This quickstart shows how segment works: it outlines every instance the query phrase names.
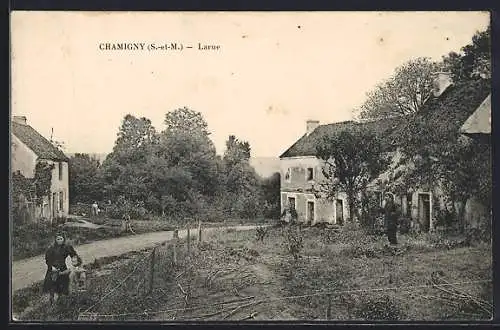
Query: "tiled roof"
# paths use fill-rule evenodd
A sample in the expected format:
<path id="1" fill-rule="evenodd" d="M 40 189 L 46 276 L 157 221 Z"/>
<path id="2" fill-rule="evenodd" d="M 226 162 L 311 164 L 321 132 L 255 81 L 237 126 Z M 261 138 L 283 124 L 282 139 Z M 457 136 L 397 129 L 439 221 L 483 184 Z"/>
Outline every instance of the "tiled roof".
<path id="1" fill-rule="evenodd" d="M 466 134 L 491 134 L 491 93 L 481 104 L 477 109 L 467 120 L 461 127 L 460 132 Z"/>
<path id="2" fill-rule="evenodd" d="M 460 128 L 464 123 L 475 111 L 491 92 L 491 86 L 489 81 L 481 79 L 462 82 L 458 83 L 447 88 L 445 92 L 438 97 L 431 97 L 424 105 L 420 111 L 410 117 L 407 122 L 402 124 L 392 134 L 391 139 L 396 140 L 398 136 L 405 134 L 420 134 L 419 125 L 413 125 L 417 123 L 423 124 L 435 133 L 435 143 L 440 143 L 440 139 L 458 134 Z"/>
<path id="3" fill-rule="evenodd" d="M 12 122 L 12 128 L 11 132 L 28 147 L 41 159 L 59 161 L 69 161 L 68 157 L 60 150 L 57 148 L 44 137 L 34 129 L 31 126 L 22 124 L 16 122 Z"/>
<path id="4" fill-rule="evenodd" d="M 491 92 L 490 82 L 482 79 L 458 83 L 449 87 L 439 97 L 430 97 L 418 113 L 405 116 L 381 119 L 368 122 L 360 122 L 348 121 L 318 126 L 311 134 L 303 136 L 279 157 L 282 158 L 304 156 L 314 156 L 316 152 L 316 146 L 323 136 L 334 134 L 347 130 L 351 131 L 357 128 L 370 130 L 378 136 L 388 151 L 399 144 L 401 137 L 407 134 L 421 134 L 420 128 L 413 123 L 425 123 L 432 131 L 439 132 L 438 137 L 448 134 L 458 134 L 459 129 L 463 124 L 474 112 Z"/>
<path id="5" fill-rule="evenodd" d="M 348 121 L 341 122 L 323 125 L 318 126 L 315 130 L 308 135 L 303 136 L 279 157 L 282 158 L 304 156 L 312 156 L 316 155 L 316 147 L 318 143 L 323 137 L 339 133 L 343 131 L 351 131 L 361 129 L 370 131 L 379 137 L 384 145 L 392 147 L 393 141 L 389 140 L 390 133 L 403 121 L 405 120 L 404 117 L 391 117 L 393 118 L 388 118 L 362 122 Z"/>

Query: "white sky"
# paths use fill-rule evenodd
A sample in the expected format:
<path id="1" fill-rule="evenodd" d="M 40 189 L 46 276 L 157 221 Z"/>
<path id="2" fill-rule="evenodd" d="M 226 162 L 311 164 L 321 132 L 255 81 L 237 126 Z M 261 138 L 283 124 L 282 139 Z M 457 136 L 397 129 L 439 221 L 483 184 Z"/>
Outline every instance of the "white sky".
<path id="1" fill-rule="evenodd" d="M 489 20 L 488 12 L 376 12 L 228 13 L 154 13 L 14 12 L 12 16 L 12 114 L 27 116 L 29 124 L 48 138 L 53 126 L 55 138 L 66 143 L 66 152 L 106 153 L 111 151 L 122 119 L 126 113 L 149 118 L 157 129 L 163 129 L 163 120 L 166 112 L 185 106 L 201 112 L 207 121 L 219 154 L 223 152 L 225 141 L 230 133 L 250 142 L 253 156 L 277 157 L 304 133 L 307 119 L 316 119 L 328 123 L 352 119 L 352 109 L 362 104 L 366 93 L 382 80 L 390 75 L 397 66 L 414 57 L 427 56 L 436 59 L 469 43 L 474 33 L 487 27 Z M 196 46 L 197 42 L 220 44 L 223 50 L 217 52 L 200 52 L 194 49 L 181 52 L 105 52 L 98 49 L 99 42 L 163 42 L 176 41 Z"/>

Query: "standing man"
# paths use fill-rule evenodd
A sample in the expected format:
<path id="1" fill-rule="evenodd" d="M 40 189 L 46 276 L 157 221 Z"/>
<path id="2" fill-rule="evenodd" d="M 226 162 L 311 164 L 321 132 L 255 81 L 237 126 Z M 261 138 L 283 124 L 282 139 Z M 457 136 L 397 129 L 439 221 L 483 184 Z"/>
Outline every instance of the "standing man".
<path id="1" fill-rule="evenodd" d="M 392 245 L 397 245 L 397 216 L 398 218 L 396 206 L 394 202 L 394 197 L 390 192 L 385 195 L 385 204 L 383 208 L 384 209 L 384 213 L 385 227 L 389 243 Z"/>

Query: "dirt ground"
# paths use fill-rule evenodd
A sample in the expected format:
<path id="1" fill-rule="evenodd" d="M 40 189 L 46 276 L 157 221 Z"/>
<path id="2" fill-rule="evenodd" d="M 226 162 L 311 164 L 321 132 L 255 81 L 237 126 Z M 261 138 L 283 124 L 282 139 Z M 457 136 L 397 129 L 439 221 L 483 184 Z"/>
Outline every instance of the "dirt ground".
<path id="1" fill-rule="evenodd" d="M 161 321 L 211 321 L 330 320 L 483 320 L 490 318 L 492 301 L 491 270 L 491 245 L 462 246 L 446 249 L 430 244 L 425 237 L 399 236 L 400 244 L 396 251 L 385 247 L 385 238 L 369 236 L 359 231 L 311 228 L 293 229 L 302 239 L 296 260 L 290 250 L 289 232 L 287 228 L 270 228 L 262 241 L 257 240 L 256 230 L 237 231 L 229 228 L 219 228 L 206 232 L 201 243 L 193 239 L 188 254 L 185 239 L 176 245 L 175 252 L 171 243 L 157 248 L 153 260 L 149 251 L 130 257 L 126 262 L 118 260 L 91 274 L 92 287 L 87 297 L 60 311 L 49 310 L 38 312 L 44 319 L 54 318 L 67 320 L 74 319 L 80 309 L 84 309 L 108 294 L 111 287 L 127 277 L 137 260 L 146 258 L 137 271 L 119 289 L 93 309 L 95 320 L 114 321 L 148 320 Z M 152 277 L 149 265 L 154 265 Z M 446 282 L 452 286 L 441 286 Z"/>
<path id="2" fill-rule="evenodd" d="M 196 271 L 188 272 L 181 270 L 176 273 L 177 299 L 184 302 L 163 309 L 181 309 L 174 312 L 160 313 L 154 316 L 154 320 L 324 320 L 328 318 L 333 320 L 374 319 L 431 320 L 442 319 L 483 319 L 488 316 L 483 307 L 492 304 L 491 291 L 484 292 L 485 286 L 478 282 L 491 280 L 491 251 L 488 246 L 459 248 L 449 250 L 437 249 L 423 242 L 400 236 L 401 243 L 398 251 L 386 251 L 384 237 L 374 238 L 372 242 L 358 242 L 359 245 L 346 244 L 355 237 L 338 238 L 326 243 L 324 229 L 309 228 L 302 232 L 304 247 L 297 262 L 287 250 L 283 229 L 271 229 L 262 243 L 255 240 L 255 231 L 231 232 L 221 230 L 213 232 L 193 255 L 190 263 Z M 450 283 L 474 282 L 470 284 L 453 285 L 444 291 L 429 285 L 435 273 L 439 273 Z M 485 302 L 480 308 L 472 303 L 475 298 Z M 191 295 L 186 303 L 184 293 L 191 287 Z M 324 292 L 345 292 L 349 293 L 328 296 Z M 360 245 L 361 253 L 354 248 Z"/>

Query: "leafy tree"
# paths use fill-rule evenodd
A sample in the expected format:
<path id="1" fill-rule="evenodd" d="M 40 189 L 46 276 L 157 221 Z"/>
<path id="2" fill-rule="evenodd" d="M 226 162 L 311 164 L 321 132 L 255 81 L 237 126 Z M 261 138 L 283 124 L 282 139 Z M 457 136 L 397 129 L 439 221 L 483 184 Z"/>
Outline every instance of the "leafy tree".
<path id="1" fill-rule="evenodd" d="M 201 113 L 193 110 L 186 107 L 183 107 L 167 113 L 164 122 L 166 126 L 165 133 L 169 132 L 173 133 L 179 131 L 184 133 L 188 133 L 198 134 L 207 137 L 211 134 L 208 130 L 208 125 Z"/>
<path id="2" fill-rule="evenodd" d="M 394 73 L 390 78 L 376 86 L 375 89 L 367 93 L 367 99 L 362 105 L 359 114 L 361 118 L 376 118 L 394 115 L 403 115 L 417 112 L 433 91 L 433 82 L 434 78 L 433 74 L 438 68 L 437 64 L 431 61 L 427 58 L 417 58 L 409 61 L 397 68 Z"/>
<path id="3" fill-rule="evenodd" d="M 465 225 L 464 218 L 466 202 L 473 196 L 478 196 L 487 207 L 491 208 L 491 190 L 492 184 L 491 177 L 491 145 L 479 143 L 476 141 L 472 140 L 465 143 L 459 143 L 451 145 L 446 152 L 436 164 L 435 169 L 441 176 L 444 189 L 452 199 L 459 202 L 460 210 L 458 215 L 459 225 L 459 229 L 464 230 Z"/>
<path id="4" fill-rule="evenodd" d="M 281 209 L 280 202 L 280 174 L 281 173 L 277 172 L 267 178 L 262 179 L 260 187 L 261 187 L 262 196 L 265 204 L 264 210 L 267 217 L 274 218 L 279 218 Z"/>
<path id="5" fill-rule="evenodd" d="M 479 76 L 487 79 L 491 78 L 491 26 L 490 26 L 484 31 L 479 31 L 474 34 L 471 43 L 461 48 L 461 53 L 451 52 L 443 57 L 442 66 L 444 70 L 451 72 L 455 81 L 471 79 Z"/>
<path id="6" fill-rule="evenodd" d="M 166 129 L 162 132 L 158 151 L 158 155 L 167 160 L 168 166 L 172 166 L 181 167 L 187 171 L 192 179 L 192 184 L 190 187 L 204 195 L 212 196 L 216 193 L 218 186 L 217 159 L 215 147 L 209 136 L 208 126 L 201 113 L 195 111 L 184 107 L 167 113 L 165 121 Z"/>
<path id="7" fill-rule="evenodd" d="M 123 119 L 113 151 L 108 155 L 103 163 L 99 174 L 103 181 L 108 198 L 115 199 L 121 195 L 125 195 L 128 199 L 137 200 L 146 200 L 149 188 L 146 184 L 149 171 L 145 167 L 148 158 L 150 157 L 158 143 L 158 137 L 149 119 L 145 118 L 137 118 L 129 114 Z"/>
<path id="8" fill-rule="evenodd" d="M 454 202 L 462 206 L 458 216 L 460 226 L 463 230 L 464 210 L 466 201 L 473 196 L 482 196 L 485 205 L 492 204 L 490 195 L 491 189 L 491 144 L 465 139 L 457 132 L 460 126 L 481 103 L 490 92 L 490 84 L 487 79 L 458 81 L 448 95 L 427 105 L 427 109 L 418 116 L 407 122 L 406 126 L 399 131 L 401 150 L 404 155 L 401 161 L 407 163 L 406 169 L 400 179 L 400 187 L 431 187 L 439 183 L 449 198 Z"/>
<path id="9" fill-rule="evenodd" d="M 346 192 L 351 220 L 355 216 L 355 211 L 360 204 L 359 198 L 360 194 L 366 190 L 367 185 L 377 177 L 385 168 L 388 164 L 386 159 L 383 155 L 383 150 L 382 145 L 378 138 L 373 133 L 360 129 L 353 129 L 353 131 L 345 131 L 324 137 L 317 147 L 317 157 L 324 160 L 323 173 L 327 180 L 321 184 L 320 193 L 324 193 L 326 197 L 331 199 L 335 197 L 338 192 Z"/>
<path id="10" fill-rule="evenodd" d="M 254 169 L 249 165 L 250 153 L 251 149 L 249 143 L 245 141 L 240 141 L 233 135 L 231 135 L 226 142 L 226 149 L 222 158 L 225 177 L 224 176 L 225 186 L 227 191 L 238 194 L 248 190 L 257 185 L 257 175 Z"/>
<path id="11" fill-rule="evenodd" d="M 123 119 L 113 151 L 109 156 L 117 159 L 121 163 L 131 162 L 136 163 L 143 160 L 149 155 L 153 147 L 157 144 L 158 138 L 155 129 L 152 125 L 151 121 L 145 117 L 137 118 L 132 115 L 128 114 Z"/>
<path id="12" fill-rule="evenodd" d="M 237 163 L 244 162 L 248 162 L 250 158 L 251 154 L 251 149 L 249 143 L 245 141 L 239 141 L 234 135 L 230 135 L 226 143 L 226 149 L 223 158 L 227 166 L 231 166 Z"/>
<path id="13" fill-rule="evenodd" d="M 92 157 L 87 154 L 77 153 L 69 159 L 69 191 L 70 203 L 81 202 L 89 202 L 93 200 L 102 200 L 102 195 L 101 182 L 99 181 L 98 172 L 100 164 L 99 160 L 95 157 Z"/>
<path id="14" fill-rule="evenodd" d="M 230 214 L 235 213 L 242 217 L 247 218 L 255 217 L 259 215 L 262 207 L 261 205 L 262 201 L 258 178 L 254 168 L 249 163 L 251 153 L 251 149 L 248 142 L 239 140 L 232 134 L 226 142 L 226 149 L 222 158 L 222 179 L 225 189 L 228 193 L 226 200 L 227 205 L 226 208 Z"/>

